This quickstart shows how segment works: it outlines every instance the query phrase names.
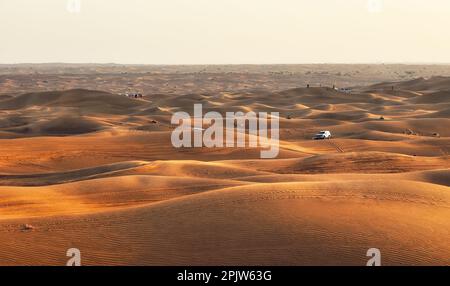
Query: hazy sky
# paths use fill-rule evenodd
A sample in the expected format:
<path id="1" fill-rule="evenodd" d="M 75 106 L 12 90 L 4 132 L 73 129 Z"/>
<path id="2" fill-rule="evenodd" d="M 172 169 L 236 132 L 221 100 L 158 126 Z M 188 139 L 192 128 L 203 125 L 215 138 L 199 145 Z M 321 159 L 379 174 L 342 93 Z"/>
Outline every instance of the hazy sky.
<path id="1" fill-rule="evenodd" d="M 104 62 L 150 64 L 217 64 L 310 63 L 415 62 L 450 63 L 450 0 L 81 0 L 81 9 L 77 13 L 77 4 L 67 7 L 67 2 L 76 0 L 0 0 L 0 63 L 47 62 Z"/>

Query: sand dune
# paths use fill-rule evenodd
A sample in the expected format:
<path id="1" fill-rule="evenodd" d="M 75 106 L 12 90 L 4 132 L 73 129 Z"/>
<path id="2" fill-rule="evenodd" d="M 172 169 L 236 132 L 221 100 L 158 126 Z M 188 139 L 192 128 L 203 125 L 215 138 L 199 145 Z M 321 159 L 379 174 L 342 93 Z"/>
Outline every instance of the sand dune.
<path id="1" fill-rule="evenodd" d="M 397 89 L 401 89 L 409 91 L 418 91 L 441 90 L 450 90 L 450 81 L 449 77 L 438 76 L 434 76 L 427 79 L 422 77 L 414 79 L 407 81 L 393 82 L 389 82 L 378 84 L 373 85 L 368 88 L 371 89 L 390 89 L 393 85 Z"/>
<path id="2" fill-rule="evenodd" d="M 367 181 L 372 180 L 381 181 L 385 179 L 392 180 L 404 180 L 424 182 L 434 184 L 446 186 L 448 187 L 450 184 L 449 178 L 450 174 L 450 169 L 438 169 L 436 170 L 407 172 L 403 173 L 380 173 L 376 174 L 358 173 L 352 173 L 314 174 L 277 174 L 260 175 L 238 178 L 237 180 L 249 182 L 264 183 L 293 182 L 313 182 L 336 181 Z"/>
<path id="3" fill-rule="evenodd" d="M 364 152 L 362 153 L 354 152 L 345 153 L 318 155 L 306 158 L 292 164 L 292 165 L 279 170 L 280 172 L 295 173 L 358 173 L 386 173 L 407 172 L 417 170 L 435 169 L 441 167 L 450 167 L 450 162 L 449 158 L 441 158 L 443 159 L 412 156 L 378 152 Z"/>
<path id="4" fill-rule="evenodd" d="M 449 248 L 447 241 L 449 225 L 448 217 L 450 200 L 447 188 L 424 183 L 385 180 L 381 181 L 358 181 L 338 182 L 261 184 L 223 189 L 192 196 L 184 197 L 142 207 L 104 213 L 58 218 L 40 218 L 4 221 L 0 226 L 0 232 L 9 234 L 4 238 L 0 254 L 5 258 L 1 263 L 36 264 L 63 264 L 64 258 L 59 255 L 69 247 L 76 246 L 84 250 L 84 264 L 179 265 L 203 265 L 207 264 L 230 265 L 363 265 L 366 259 L 364 250 L 376 246 L 383 250 L 384 263 L 390 265 L 436 265 L 448 263 Z M 34 231 L 25 233 L 18 231 L 18 223 L 26 221 L 36 227 Z M 52 240 L 52 247 L 48 246 L 47 240 Z"/>
<path id="5" fill-rule="evenodd" d="M 226 187 L 247 184 L 246 182 L 242 182 L 230 180 L 219 180 L 165 176 L 130 175 L 108 178 L 92 179 L 73 183 L 69 183 L 44 187 L 0 187 L 1 193 L 0 197 L 2 208 L 0 212 L 2 219 L 15 218 L 23 218 L 103 212 L 109 209 L 126 208 L 193 194 Z"/>
<path id="6" fill-rule="evenodd" d="M 423 94 L 410 99 L 408 100 L 413 103 L 431 104 L 435 103 L 436 104 L 448 102 L 450 101 L 450 91 L 438 91 L 440 92 L 436 92 L 428 94 Z"/>
<path id="7" fill-rule="evenodd" d="M 141 162 L 138 161 L 134 162 L 124 162 L 101 166 L 76 170 L 64 172 L 43 173 L 27 174 L 0 174 L 0 184 L 12 186 L 16 185 L 21 186 L 33 186 L 52 185 L 97 178 L 111 176 L 129 169 L 149 164 L 148 162 Z"/>
<path id="8" fill-rule="evenodd" d="M 23 94 L 6 100 L 0 101 L 0 109 L 13 110 L 37 106 L 49 106 L 70 107 L 83 108 L 82 112 L 105 113 L 109 111 L 116 112 L 121 112 L 125 110 L 144 105 L 142 101 L 130 100 L 122 96 L 100 91 L 77 89 L 72 90 L 60 91 L 51 92 L 31 93 Z M 92 110 L 88 107 L 93 106 L 99 109 Z"/>
<path id="9" fill-rule="evenodd" d="M 390 82 L 354 88 L 351 92 L 341 92 L 328 87 L 292 88 L 281 91 L 273 87 L 231 90 L 208 86 L 197 92 L 173 92 L 165 85 L 165 93 L 150 93 L 140 100 L 108 92 L 85 89 L 7 94 L 0 95 L 0 265 L 65 265 L 67 248 L 76 247 L 81 250 L 83 265 L 365 265 L 367 249 L 374 247 L 381 249 L 383 265 L 449 265 L 450 185 L 449 77 L 432 77 L 399 82 Z M 176 127 L 169 122 L 174 111 L 191 112 L 195 103 L 203 103 L 204 112 L 269 111 L 280 112 L 280 153 L 276 159 L 260 160 L 260 148 L 174 148 L 170 141 L 171 131 Z M 310 140 L 319 130 L 331 130 L 332 140 Z M 25 223 L 33 227 L 24 230 Z"/>

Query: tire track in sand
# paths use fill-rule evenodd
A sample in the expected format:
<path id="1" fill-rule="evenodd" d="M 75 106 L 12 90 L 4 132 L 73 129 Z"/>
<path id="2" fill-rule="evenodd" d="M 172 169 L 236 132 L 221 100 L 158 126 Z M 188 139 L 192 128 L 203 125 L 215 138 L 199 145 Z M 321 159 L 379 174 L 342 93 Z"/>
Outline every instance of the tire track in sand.
<path id="1" fill-rule="evenodd" d="M 330 145 L 334 148 L 340 153 L 344 153 L 345 152 L 337 143 L 330 139 L 331 140 L 326 140 L 329 144 Z"/>

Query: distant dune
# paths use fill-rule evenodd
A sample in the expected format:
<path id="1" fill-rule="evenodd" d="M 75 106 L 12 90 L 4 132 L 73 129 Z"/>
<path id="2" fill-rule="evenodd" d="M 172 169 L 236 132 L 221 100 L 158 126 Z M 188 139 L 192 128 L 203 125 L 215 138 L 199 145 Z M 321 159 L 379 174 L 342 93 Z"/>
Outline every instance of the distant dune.
<path id="1" fill-rule="evenodd" d="M 393 86 L 397 89 L 412 91 L 443 90 L 450 90 L 450 78 L 442 76 L 434 76 L 427 79 L 422 77 L 414 79 L 408 81 L 404 81 L 388 83 L 384 83 L 372 85 L 370 88 L 378 88 L 388 89 Z"/>

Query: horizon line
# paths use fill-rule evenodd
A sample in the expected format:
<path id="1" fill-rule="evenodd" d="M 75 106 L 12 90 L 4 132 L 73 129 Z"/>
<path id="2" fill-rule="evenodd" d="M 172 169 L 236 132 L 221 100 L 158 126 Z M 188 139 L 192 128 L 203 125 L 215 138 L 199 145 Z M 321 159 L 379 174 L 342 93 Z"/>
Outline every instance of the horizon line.
<path id="1" fill-rule="evenodd" d="M 0 63 L 0 65 L 54 65 L 58 64 L 75 65 L 109 65 L 132 66 L 255 66 L 292 65 L 450 65 L 450 62 L 318 62 L 290 63 L 181 63 L 177 64 L 159 63 L 128 63 L 106 62 L 15 62 L 13 63 Z"/>

